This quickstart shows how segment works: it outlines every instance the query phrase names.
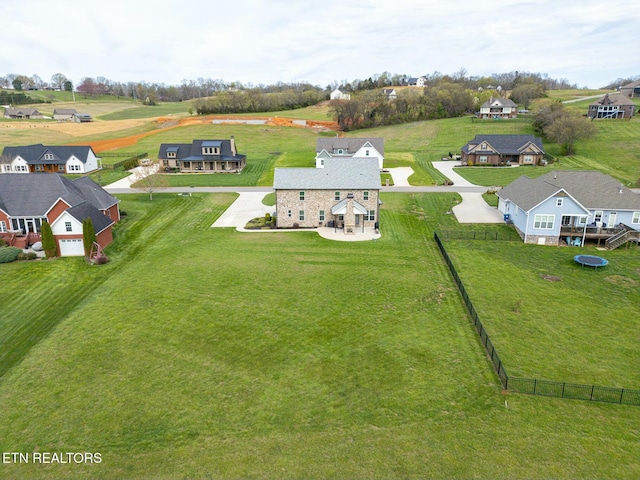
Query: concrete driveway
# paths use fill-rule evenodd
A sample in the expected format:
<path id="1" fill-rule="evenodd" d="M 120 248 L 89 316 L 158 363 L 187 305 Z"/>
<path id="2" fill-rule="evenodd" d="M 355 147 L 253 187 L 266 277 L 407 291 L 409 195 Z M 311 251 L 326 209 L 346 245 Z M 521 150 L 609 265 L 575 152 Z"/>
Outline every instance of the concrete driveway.
<path id="1" fill-rule="evenodd" d="M 268 213 L 273 214 L 275 211 L 275 206 L 268 206 L 263 204 L 262 201 L 267 194 L 264 192 L 240 192 L 238 197 L 214 223 L 212 227 L 218 227 L 225 228 L 234 227 L 239 231 L 246 231 L 244 228 L 248 221 L 254 218 L 261 217 Z"/>

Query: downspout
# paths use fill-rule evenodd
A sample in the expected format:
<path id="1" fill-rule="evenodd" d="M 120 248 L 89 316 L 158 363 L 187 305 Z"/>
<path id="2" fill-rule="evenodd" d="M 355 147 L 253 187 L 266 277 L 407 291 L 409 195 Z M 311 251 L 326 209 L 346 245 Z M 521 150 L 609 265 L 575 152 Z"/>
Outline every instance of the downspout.
<path id="1" fill-rule="evenodd" d="M 526 215 L 527 219 L 526 220 L 526 225 L 524 242 L 526 245 L 527 241 L 528 232 L 529 224 L 529 213 L 527 210 Z"/>

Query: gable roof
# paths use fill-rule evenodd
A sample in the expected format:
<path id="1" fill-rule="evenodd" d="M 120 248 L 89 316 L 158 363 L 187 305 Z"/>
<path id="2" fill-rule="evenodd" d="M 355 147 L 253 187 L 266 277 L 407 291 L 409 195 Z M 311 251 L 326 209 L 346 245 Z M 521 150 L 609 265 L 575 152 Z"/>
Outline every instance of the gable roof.
<path id="1" fill-rule="evenodd" d="M 5 115 L 16 115 L 20 114 L 25 115 L 41 115 L 41 114 L 37 109 L 33 108 L 19 108 L 5 107 Z"/>
<path id="2" fill-rule="evenodd" d="M 501 97 L 491 97 L 490 99 L 484 102 L 481 106 L 481 108 L 484 107 L 494 106 L 497 105 L 505 107 L 517 107 L 517 104 L 512 101 L 513 100 L 503 98 Z"/>
<path id="3" fill-rule="evenodd" d="M 483 142 L 487 142 L 492 147 L 500 154 L 511 155 L 519 155 L 531 142 L 543 152 L 544 152 L 542 141 L 540 138 L 533 135 L 506 135 L 494 134 L 484 135 L 476 135 L 474 139 L 468 142 L 462 149 L 462 153 L 468 153 L 475 147 Z"/>
<path id="4" fill-rule="evenodd" d="M 368 142 L 382 155 L 384 155 L 384 140 L 378 137 L 366 138 L 333 137 L 327 138 L 323 137 L 317 139 L 316 146 L 316 152 L 318 153 L 324 150 L 330 153 L 335 149 L 345 149 L 349 152 L 354 153 Z"/>
<path id="5" fill-rule="evenodd" d="M 34 174 L 28 175 L 0 174 L 0 208 L 8 214 L 15 217 L 20 216 L 44 216 L 58 199 L 62 199 L 71 207 L 87 202 L 98 209 L 104 209 L 108 202 L 110 207 L 120 201 L 106 192 L 100 193 L 96 192 L 92 194 L 88 191 L 93 188 L 103 190 L 94 181 L 87 177 L 82 177 L 72 181 L 61 175 L 55 174 Z M 78 183 L 80 179 L 85 179 Z"/>
<path id="6" fill-rule="evenodd" d="M 246 155 L 234 153 L 230 139 L 217 140 L 215 139 L 208 140 L 193 140 L 191 144 L 161 144 L 159 149 L 158 158 L 164 159 L 173 158 L 177 160 L 192 161 L 201 161 L 211 157 L 211 155 L 203 155 L 202 150 L 203 147 L 220 147 L 220 155 L 215 155 L 216 159 L 225 160 L 242 160 L 246 158 Z M 175 157 L 168 157 L 166 152 L 176 152 Z"/>
<path id="7" fill-rule="evenodd" d="M 98 234 L 111 225 L 113 225 L 115 222 L 109 218 L 88 202 L 84 202 L 74 206 L 65 211 L 81 223 L 87 218 L 91 218 L 95 233 Z"/>
<path id="8" fill-rule="evenodd" d="M 640 86 L 640 79 L 635 81 L 634 81 L 625 85 L 620 87 L 622 89 L 632 89 Z"/>
<path id="9" fill-rule="evenodd" d="M 520 177 L 496 193 L 500 198 L 511 201 L 526 211 L 562 190 L 572 197 L 587 209 L 595 209 L 640 210 L 640 196 L 629 189 L 612 177 L 596 171 L 553 171 L 535 179 L 524 176 Z"/>
<path id="10" fill-rule="evenodd" d="M 589 105 L 608 105 L 631 106 L 635 106 L 635 103 L 627 97 L 621 94 L 613 94 L 609 95 L 608 93 L 601 98 Z"/>
<path id="11" fill-rule="evenodd" d="M 53 114 L 56 115 L 72 115 L 78 112 L 74 109 L 54 109 Z"/>
<path id="12" fill-rule="evenodd" d="M 89 152 L 93 153 L 91 146 L 47 146 L 40 144 L 28 145 L 30 146 L 5 147 L 2 154 L 7 156 L 13 160 L 18 156 L 22 158 L 29 164 L 53 164 L 65 162 L 73 155 L 85 164 L 89 157 Z M 55 157 L 52 159 L 44 159 L 45 153 L 51 153 Z"/>
<path id="13" fill-rule="evenodd" d="M 273 189 L 296 190 L 329 190 L 333 189 L 342 190 L 352 189 L 357 190 L 379 190 L 381 185 L 378 160 L 374 158 L 353 158 L 348 161 L 332 158 L 326 158 L 323 168 L 275 168 Z"/>

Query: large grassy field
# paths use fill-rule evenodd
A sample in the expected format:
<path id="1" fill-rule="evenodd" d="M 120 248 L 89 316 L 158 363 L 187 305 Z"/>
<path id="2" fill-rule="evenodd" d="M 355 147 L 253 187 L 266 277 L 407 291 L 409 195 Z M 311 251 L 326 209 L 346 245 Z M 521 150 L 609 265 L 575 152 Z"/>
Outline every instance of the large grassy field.
<path id="1" fill-rule="evenodd" d="M 3 342 L 16 346 L 0 383 L 0 451 L 100 452 L 103 460 L 99 465 L 1 464 L 0 476 L 7 478 L 430 478 L 637 478 L 640 474 L 640 408 L 636 407 L 503 394 L 469 322 L 455 287 L 432 239 L 433 229 L 455 227 L 455 220 L 445 214 L 455 194 L 385 194 L 381 221 L 383 237 L 377 241 L 349 243 L 326 241 L 312 232 L 239 233 L 229 229 L 210 229 L 212 222 L 233 199 L 233 194 L 183 196 L 156 195 L 150 203 L 144 195 L 123 195 L 123 208 L 128 214 L 107 252 L 112 260 L 107 266 L 90 266 L 75 258 L 1 265 L 2 274 L 13 281 L 0 284 L 3 301 Z M 469 270 L 494 278 L 475 264 Z"/>

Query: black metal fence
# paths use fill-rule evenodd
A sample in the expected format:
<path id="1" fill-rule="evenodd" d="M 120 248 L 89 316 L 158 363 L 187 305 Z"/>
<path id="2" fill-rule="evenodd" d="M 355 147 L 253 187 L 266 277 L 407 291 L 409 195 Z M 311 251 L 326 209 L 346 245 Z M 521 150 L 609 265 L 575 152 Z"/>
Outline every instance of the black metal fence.
<path id="1" fill-rule="evenodd" d="M 460 292 L 481 342 L 503 386 L 507 390 L 520 393 L 574 399 L 636 405 L 640 405 L 640 390 L 568 383 L 508 376 L 504 366 L 486 331 L 483 326 L 460 278 L 437 232 L 435 232 L 434 238 Z"/>
<path id="2" fill-rule="evenodd" d="M 133 160 L 137 160 L 142 159 L 148 157 L 148 153 L 142 153 L 126 156 L 122 154 L 106 152 L 104 153 L 100 153 L 99 156 L 101 158 L 120 158 L 125 157 L 124 159 L 118 162 L 112 164 L 104 165 L 103 164 L 103 168 L 110 169 L 115 169 L 120 167 L 124 165 L 128 161 Z"/>
<path id="3" fill-rule="evenodd" d="M 477 231 L 465 229 L 463 230 L 441 230 L 440 235 L 443 240 L 482 240 L 505 241 L 511 241 L 520 240 L 520 238 L 516 232 L 512 229 L 508 230 L 483 230 Z"/>

